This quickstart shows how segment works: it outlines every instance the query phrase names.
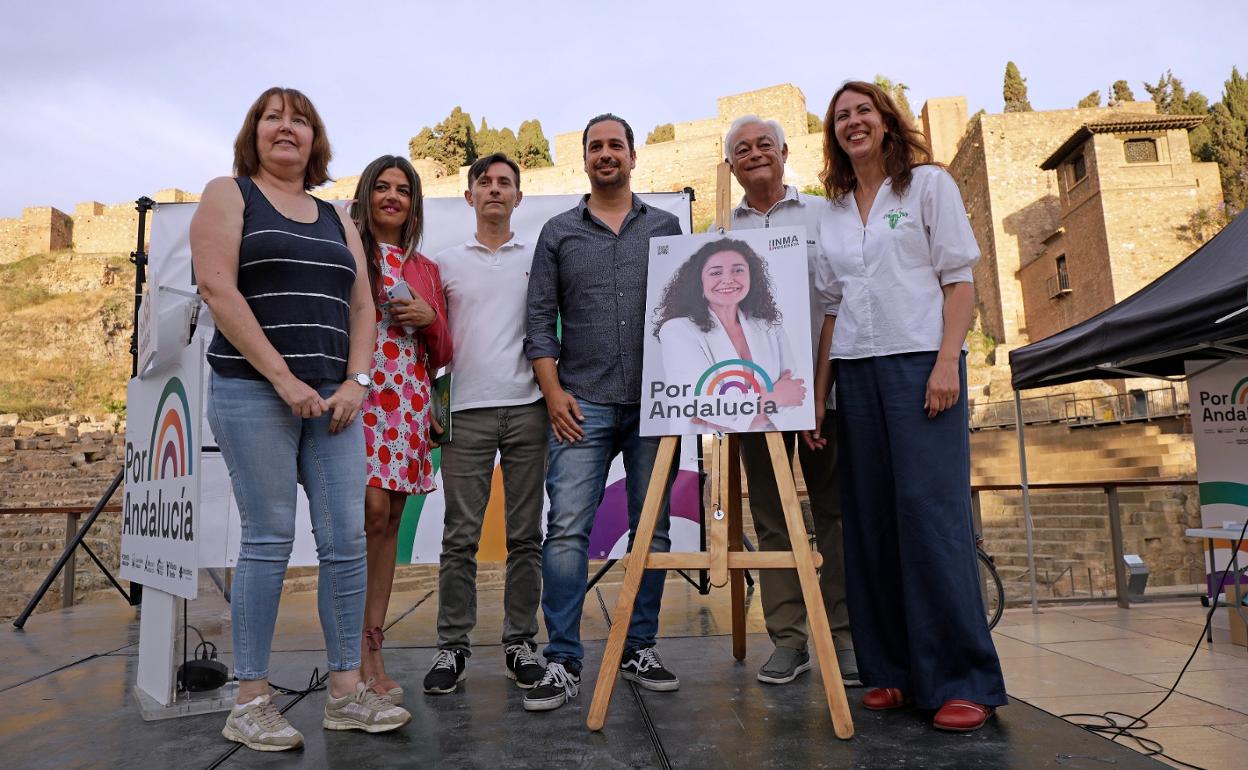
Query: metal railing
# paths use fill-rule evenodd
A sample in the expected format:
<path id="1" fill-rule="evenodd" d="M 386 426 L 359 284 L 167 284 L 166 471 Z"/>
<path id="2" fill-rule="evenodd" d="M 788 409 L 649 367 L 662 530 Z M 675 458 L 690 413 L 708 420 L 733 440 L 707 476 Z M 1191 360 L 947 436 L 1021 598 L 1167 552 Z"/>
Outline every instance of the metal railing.
<path id="1" fill-rule="evenodd" d="M 1119 607 L 1130 608 L 1131 601 L 1128 590 L 1128 581 L 1119 490 L 1125 488 L 1167 487 L 1174 486 L 1196 486 L 1199 482 L 1194 479 L 1158 479 L 1051 483 L 1033 483 L 1028 485 L 1028 491 L 1103 490 L 1106 496 L 1106 517 L 1110 538 L 1110 558 L 1114 587 L 1114 596 Z M 1022 484 L 987 484 L 972 486 L 972 511 L 976 531 L 983 532 L 981 497 L 982 492 L 1022 491 Z M 1026 575 L 1029 582 L 1029 593 L 1034 596 L 1040 581 L 1036 571 L 1034 546 L 1029 546 L 1029 565 Z M 1096 597 L 1092 595 L 1093 570 L 1088 566 L 1089 595 L 1064 597 L 1050 596 L 1042 600 L 1048 602 L 1087 601 Z M 1055 577 L 1050 577 L 1048 583 L 1053 584 L 1065 577 L 1069 571 L 1072 590 L 1074 585 L 1074 568 L 1068 566 Z M 987 538 L 983 548 L 987 553 L 995 555 L 991 538 Z M 1021 524 L 1029 530 L 1033 528 L 1033 524 L 1025 521 Z M 1030 530 L 1026 538 L 1032 540 Z"/>
<path id="2" fill-rule="evenodd" d="M 43 506 L 45 507 L 0 508 L 0 516 L 35 515 L 59 514 L 65 516 L 64 541 L 66 549 L 70 546 L 78 533 L 81 515 L 90 513 L 94 510 L 93 506 Z M 71 558 L 66 561 L 61 572 L 62 588 L 62 608 L 71 608 L 75 602 L 76 559 Z M 121 513 L 121 505 L 106 505 L 100 509 L 100 513 Z M 93 552 L 88 552 L 92 559 L 98 559 Z"/>
<path id="3" fill-rule="evenodd" d="M 1048 423 L 1057 422 L 1081 425 L 1112 423 L 1134 420 L 1144 420 L 1186 414 L 1190 411 L 1185 386 L 1171 386 L 1148 390 L 1131 390 L 1126 393 L 1081 398 L 1072 393 L 1062 393 L 1024 398 L 1020 399 L 1021 413 L 1024 424 Z M 1016 423 L 1014 400 L 973 404 L 969 412 L 970 429 L 1011 426 Z"/>
<path id="4" fill-rule="evenodd" d="M 1172 387 L 1147 390 L 1134 390 L 1121 394 L 1075 399 L 1066 403 L 1066 420 L 1082 424 L 1116 422 L 1137 419 L 1150 419 L 1187 413 L 1189 409 L 1185 398 L 1180 398 L 1177 388 Z"/>
<path id="5" fill-rule="evenodd" d="M 1046 278 L 1046 290 L 1049 298 L 1052 299 L 1062 295 L 1070 293 L 1072 290 L 1070 285 L 1068 272 L 1059 272 Z"/>

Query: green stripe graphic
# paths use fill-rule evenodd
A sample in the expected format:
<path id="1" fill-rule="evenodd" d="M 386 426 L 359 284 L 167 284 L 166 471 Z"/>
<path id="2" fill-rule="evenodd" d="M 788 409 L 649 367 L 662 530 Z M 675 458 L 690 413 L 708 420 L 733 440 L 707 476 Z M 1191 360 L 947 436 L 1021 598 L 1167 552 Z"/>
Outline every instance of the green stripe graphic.
<path id="1" fill-rule="evenodd" d="M 407 500 L 400 525 L 397 550 L 396 563 L 401 564 L 411 564 L 412 560 L 414 544 L 414 538 L 417 531 L 426 497 L 426 495 L 410 495 Z M 435 448 L 430 456 L 434 474 L 440 469 L 440 448 Z"/>
<path id="2" fill-rule="evenodd" d="M 1248 508 L 1248 484 L 1225 481 L 1217 481 L 1215 482 L 1205 482 L 1198 485 L 1200 501 L 1201 505 L 1224 504 L 1230 504 Z"/>

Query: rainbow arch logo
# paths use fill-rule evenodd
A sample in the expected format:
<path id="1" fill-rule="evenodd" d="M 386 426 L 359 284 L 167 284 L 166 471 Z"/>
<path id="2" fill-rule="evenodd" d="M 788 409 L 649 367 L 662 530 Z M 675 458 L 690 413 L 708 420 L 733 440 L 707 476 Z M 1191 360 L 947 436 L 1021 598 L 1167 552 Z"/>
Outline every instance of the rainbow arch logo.
<path id="1" fill-rule="evenodd" d="M 149 448 L 152 465 L 150 479 L 155 480 L 175 478 L 190 475 L 192 471 L 192 430 L 188 400 L 184 386 L 178 377 L 171 377 L 164 388 L 155 413 Z"/>
<path id="2" fill-rule="evenodd" d="M 1231 403 L 1236 404 L 1248 404 L 1248 376 L 1238 382 L 1231 391 Z"/>
<path id="3" fill-rule="evenodd" d="M 772 392 L 774 388 L 773 381 L 764 369 L 755 363 L 744 359 L 730 359 L 715 363 L 700 376 L 694 389 L 697 396 L 715 396 L 724 395 L 734 390 L 744 393 L 757 393 Z"/>

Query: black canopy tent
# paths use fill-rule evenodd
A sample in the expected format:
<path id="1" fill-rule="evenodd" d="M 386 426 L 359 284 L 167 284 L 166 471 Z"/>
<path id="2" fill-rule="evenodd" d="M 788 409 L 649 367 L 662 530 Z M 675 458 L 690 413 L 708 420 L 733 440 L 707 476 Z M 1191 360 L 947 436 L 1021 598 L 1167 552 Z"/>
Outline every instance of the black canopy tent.
<path id="1" fill-rule="evenodd" d="M 1244 213 L 1172 269 L 1136 293 L 1095 316 L 1057 334 L 1011 352 L 1012 385 L 1015 391 L 1091 379 L 1130 376 L 1159 377 L 1182 377 L 1185 359 L 1248 356 L 1248 312 L 1241 312 L 1248 308 L 1248 213 Z"/>
<path id="2" fill-rule="evenodd" d="M 1248 356 L 1248 212 L 1244 213 L 1184 260 L 1138 292 L 1093 317 L 1059 333 L 1009 353 L 1015 406 L 1032 609 L 1038 611 L 1031 513 L 1020 390 L 1071 383 L 1084 380 L 1129 377 L 1184 378 L 1186 359 L 1227 359 Z M 1124 565 L 1116 557 L 1115 572 L 1120 606 L 1127 606 Z"/>

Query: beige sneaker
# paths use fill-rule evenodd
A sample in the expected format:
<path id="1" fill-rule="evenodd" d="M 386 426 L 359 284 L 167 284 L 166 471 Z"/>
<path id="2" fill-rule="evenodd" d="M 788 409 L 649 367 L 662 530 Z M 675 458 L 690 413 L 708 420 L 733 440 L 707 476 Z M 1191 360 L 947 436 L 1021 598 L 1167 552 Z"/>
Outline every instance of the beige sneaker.
<path id="1" fill-rule="evenodd" d="M 371 733 L 378 733 L 397 729 L 411 720 L 411 714 L 401 707 L 392 705 L 366 687 L 365 683 L 359 682 L 354 694 L 340 698 L 328 697 L 325 705 L 323 723 L 324 728 L 334 730 L 347 730 L 356 729 Z"/>
<path id="2" fill-rule="evenodd" d="M 270 695 L 262 695 L 244 704 L 234 704 L 221 733 L 226 739 L 243 744 L 249 748 L 259 751 L 282 751 L 303 746 L 303 736 L 285 718 L 272 703 Z"/>
<path id="3" fill-rule="evenodd" d="M 375 687 L 376 679 L 371 677 L 366 682 L 366 686 L 381 699 L 393 706 L 402 706 L 403 703 L 404 691 L 401 686 L 397 686 L 386 692 L 378 692 Z"/>

